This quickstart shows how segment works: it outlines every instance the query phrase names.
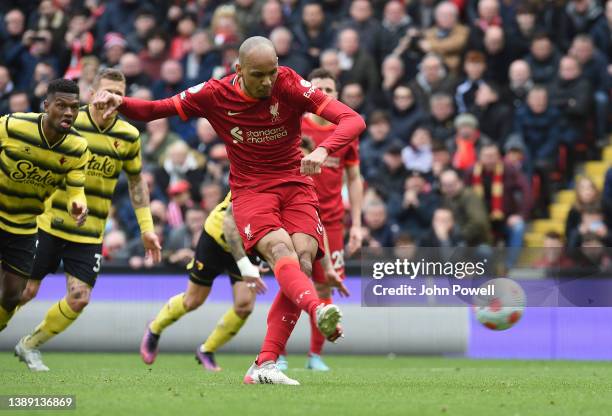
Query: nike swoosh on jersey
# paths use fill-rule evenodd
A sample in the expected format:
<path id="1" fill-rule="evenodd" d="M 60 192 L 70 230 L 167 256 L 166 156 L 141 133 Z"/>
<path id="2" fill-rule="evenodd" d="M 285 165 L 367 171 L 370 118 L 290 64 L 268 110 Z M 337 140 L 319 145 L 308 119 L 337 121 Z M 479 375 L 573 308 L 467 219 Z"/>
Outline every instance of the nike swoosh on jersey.
<path id="1" fill-rule="evenodd" d="M 227 114 L 228 116 L 232 116 L 242 114 L 242 112 L 238 112 L 228 111 Z"/>

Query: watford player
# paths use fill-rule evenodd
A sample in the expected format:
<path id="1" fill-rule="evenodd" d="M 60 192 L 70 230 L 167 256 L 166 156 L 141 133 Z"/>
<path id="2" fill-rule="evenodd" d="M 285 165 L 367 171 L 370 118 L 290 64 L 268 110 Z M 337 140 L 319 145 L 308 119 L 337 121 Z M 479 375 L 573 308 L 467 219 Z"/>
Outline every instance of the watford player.
<path id="1" fill-rule="evenodd" d="M 127 174 L 130 198 L 140 227 L 143 244 L 147 253 L 156 262 L 161 261 L 161 247 L 157 236 L 154 232 L 147 187 L 141 175 L 140 139 L 138 130 L 115 115 L 107 119 L 102 119 L 102 112 L 89 105 L 80 109 L 74 126 L 87 141 L 91 155 L 87 163 L 85 190 L 90 215 L 84 226 L 78 228 L 63 209 L 70 198 L 66 187 L 60 187 L 46 203 L 44 214 L 38 217 L 39 235 L 33 270 L 22 298 L 23 304 L 36 296 L 43 278 L 48 274 L 56 271 L 61 261 L 66 272 L 67 284 L 66 296 L 50 308 L 43 320 L 32 333 L 22 338 L 16 346 L 15 351 L 20 360 L 25 362 L 31 371 L 49 371 L 48 367 L 44 365 L 38 348 L 56 335 L 67 329 L 78 317 L 89 302 L 91 292 L 101 267 L 103 235 L 116 184 L 122 169 Z M 123 96 L 126 88 L 125 76 L 116 69 L 104 69 L 97 74 L 92 85 L 93 92 L 106 91 Z"/>
<path id="2" fill-rule="evenodd" d="M 153 364 L 158 353 L 158 344 L 162 331 L 186 314 L 200 307 L 206 300 L 212 288 L 213 280 L 224 271 L 228 273 L 233 290 L 234 304 L 224 315 L 206 341 L 196 349 L 196 360 L 208 371 L 220 371 L 214 356 L 215 351 L 233 338 L 243 326 L 254 307 L 256 293 L 265 293 L 266 285 L 260 277 L 259 269 L 247 257 L 231 211 L 231 193 L 228 193 L 224 200 L 213 209 L 206 220 L 196 248 L 195 256 L 187 266 L 189 277 L 187 290 L 169 299 L 146 329 L 140 347 L 141 357 L 146 364 Z"/>
<path id="3" fill-rule="evenodd" d="M 2 262 L 2 275 L 0 291 L 0 331 L 5 328 L 19 303 L 20 297 L 32 270 L 32 259 L 35 253 L 37 226 L 36 217 L 45 211 L 45 201 L 61 185 L 66 190 L 63 205 L 57 209 L 65 213 L 66 223 L 76 228 L 84 223 L 87 215 L 87 204 L 84 191 L 85 170 L 88 157 L 87 142 L 73 127 L 79 109 L 79 89 L 77 84 L 69 80 L 57 79 L 49 83 L 43 113 L 13 113 L 0 118 L 0 255 Z"/>

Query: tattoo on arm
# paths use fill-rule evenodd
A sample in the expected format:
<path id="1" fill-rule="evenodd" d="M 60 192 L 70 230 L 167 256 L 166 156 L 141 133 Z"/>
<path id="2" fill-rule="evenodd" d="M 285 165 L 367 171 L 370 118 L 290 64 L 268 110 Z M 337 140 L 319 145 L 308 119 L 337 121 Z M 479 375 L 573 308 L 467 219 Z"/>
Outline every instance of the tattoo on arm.
<path id="1" fill-rule="evenodd" d="M 128 176 L 128 183 L 130 199 L 133 207 L 135 209 L 148 206 L 150 202 L 149 197 L 148 189 L 141 175 L 132 175 Z"/>
<path id="2" fill-rule="evenodd" d="M 223 232 L 226 240 L 230 248 L 230 251 L 235 260 L 237 261 L 246 255 L 243 245 L 242 240 L 237 228 L 233 215 L 232 210 L 231 204 L 227 209 L 224 219 L 223 226 Z"/>

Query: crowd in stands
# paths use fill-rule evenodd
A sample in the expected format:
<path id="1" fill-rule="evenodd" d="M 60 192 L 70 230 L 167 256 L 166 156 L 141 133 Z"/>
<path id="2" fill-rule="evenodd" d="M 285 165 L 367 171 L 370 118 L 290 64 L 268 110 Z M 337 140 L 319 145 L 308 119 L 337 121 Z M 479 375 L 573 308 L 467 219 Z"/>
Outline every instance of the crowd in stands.
<path id="1" fill-rule="evenodd" d="M 369 127 L 360 139 L 361 168 L 366 184 L 363 217 L 366 248 L 411 244 L 439 247 L 497 245 L 520 248 L 528 220 L 544 215 L 554 190 L 574 185 L 575 161 L 593 156 L 609 135 L 610 93 L 612 86 L 612 0 L 558 0 L 546 2 L 531 0 L 388 0 L 233 0 L 3 0 L 0 5 L 0 113 L 40 111 L 49 80 L 60 76 L 78 80 L 83 104 L 89 100 L 89 88 L 98 68 L 117 67 L 127 76 L 127 95 L 147 99 L 167 98 L 197 83 L 231 74 L 241 40 L 254 35 L 270 37 L 278 52 L 280 65 L 290 66 L 305 78 L 313 68 L 323 67 L 338 77 L 341 100 L 364 117 Z M 175 117 L 143 124 L 134 123 L 141 131 L 144 175 L 149 186 L 156 229 L 163 241 L 166 262 L 182 266 L 190 259 L 207 213 L 222 199 L 228 188 L 228 164 L 225 147 L 205 118 L 184 122 Z M 595 239 L 606 245 L 612 241 L 612 218 L 604 201 L 612 200 L 612 176 L 601 191 L 587 177 L 576 183 L 577 201 L 568 218 L 563 245 L 580 246 L 585 239 Z M 137 223 L 129 202 L 126 182 L 119 183 L 105 239 L 106 260 L 124 261 L 134 268 L 151 267 L 143 255 Z"/>

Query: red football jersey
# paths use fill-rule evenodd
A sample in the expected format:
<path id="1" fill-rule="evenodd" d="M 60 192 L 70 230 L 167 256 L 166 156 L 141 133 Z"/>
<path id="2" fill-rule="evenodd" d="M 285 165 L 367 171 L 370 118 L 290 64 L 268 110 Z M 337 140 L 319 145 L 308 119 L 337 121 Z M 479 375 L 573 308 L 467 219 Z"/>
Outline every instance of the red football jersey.
<path id="1" fill-rule="evenodd" d="M 249 97 L 242 91 L 236 73 L 219 80 L 213 80 L 194 86 L 172 98 L 181 118 L 198 117 L 207 118 L 221 139 L 225 142 L 230 163 L 230 184 L 234 195 L 242 190 L 263 190 L 284 183 L 304 183 L 313 184 L 312 178 L 299 174 L 302 155 L 300 150 L 301 134 L 301 117 L 306 112 L 320 114 L 331 99 L 299 76 L 296 72 L 286 67 L 279 67 L 278 76 L 269 98 L 260 100 Z"/>
<path id="2" fill-rule="evenodd" d="M 318 196 L 320 205 L 320 217 L 324 225 L 334 224 L 342 220 L 344 216 L 344 208 L 341 194 L 343 182 L 343 175 L 346 166 L 359 164 L 359 159 L 358 140 L 353 140 L 350 145 L 344 147 L 338 151 L 329 155 L 325 162 L 320 175 L 313 176 L 316 192 Z M 316 146 L 320 145 L 324 141 L 332 134 L 336 127 L 334 124 L 323 126 L 317 124 L 305 115 L 302 119 L 302 135 L 311 138 Z"/>

